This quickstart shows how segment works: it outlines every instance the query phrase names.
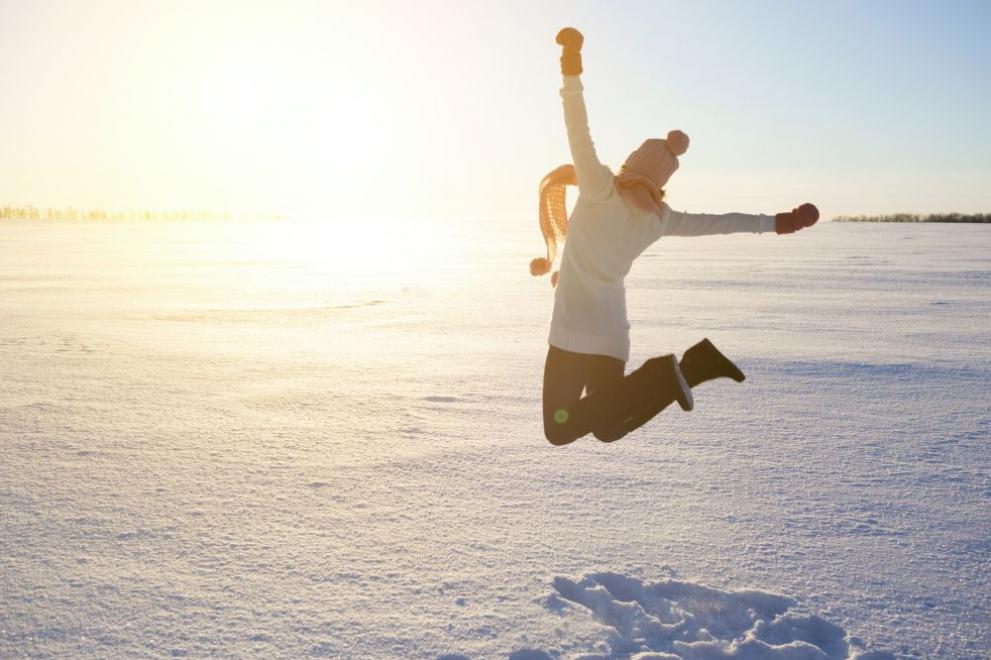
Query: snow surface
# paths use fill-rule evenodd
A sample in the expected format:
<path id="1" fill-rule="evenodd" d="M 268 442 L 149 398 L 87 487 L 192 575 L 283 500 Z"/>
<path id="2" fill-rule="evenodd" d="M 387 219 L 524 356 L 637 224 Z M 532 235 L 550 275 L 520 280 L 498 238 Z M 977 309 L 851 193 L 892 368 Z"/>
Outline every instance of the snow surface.
<path id="1" fill-rule="evenodd" d="M 33 656 L 670 658 L 991 658 L 991 381 L 991 226 L 823 225 L 797 235 L 664 239 L 639 261 L 629 279 L 635 365 L 653 354 L 680 351 L 707 335 L 748 372 L 746 384 L 710 383 L 697 389 L 695 412 L 666 411 L 641 432 L 609 446 L 589 439 L 558 449 L 542 440 L 538 401 L 552 289 L 526 272 L 541 243 L 535 229 L 514 238 L 458 235 L 431 248 L 409 237 L 409 254 L 386 245 L 383 255 L 357 255 L 300 225 L 5 224 L 0 234 L 0 657 Z"/>

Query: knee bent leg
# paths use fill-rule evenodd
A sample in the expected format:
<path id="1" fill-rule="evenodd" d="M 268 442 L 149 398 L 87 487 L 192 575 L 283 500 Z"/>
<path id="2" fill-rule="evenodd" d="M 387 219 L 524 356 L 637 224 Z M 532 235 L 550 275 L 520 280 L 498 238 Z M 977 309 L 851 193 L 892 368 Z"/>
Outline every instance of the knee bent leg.
<path id="1" fill-rule="evenodd" d="M 601 442 L 608 443 L 614 442 L 620 439 L 626 435 L 626 431 L 623 429 L 612 429 L 610 430 L 597 430 L 593 431 L 593 436 Z"/>
<path id="2" fill-rule="evenodd" d="M 574 433 L 552 422 L 553 423 L 544 425 L 544 434 L 546 439 L 552 444 L 556 446 L 566 445 L 578 439 Z"/>

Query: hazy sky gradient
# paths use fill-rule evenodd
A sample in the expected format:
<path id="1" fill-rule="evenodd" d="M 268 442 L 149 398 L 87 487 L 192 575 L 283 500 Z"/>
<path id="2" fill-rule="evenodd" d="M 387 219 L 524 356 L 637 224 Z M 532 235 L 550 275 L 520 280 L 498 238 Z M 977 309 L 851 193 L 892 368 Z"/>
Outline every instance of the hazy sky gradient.
<path id="1" fill-rule="evenodd" d="M 586 34 L 584 78 L 592 132 L 603 160 L 616 167 L 643 139 L 682 127 L 693 141 L 668 189 L 672 206 L 695 211 L 778 211 L 808 199 L 818 203 L 827 217 L 845 213 L 991 211 L 991 3 L 985 2 L 398 2 L 51 2 L 0 0 L 0 203 L 93 207 L 203 208 L 319 215 L 330 218 L 396 217 L 534 222 L 537 182 L 545 172 L 568 158 L 559 97 L 557 28 L 573 24 Z"/>

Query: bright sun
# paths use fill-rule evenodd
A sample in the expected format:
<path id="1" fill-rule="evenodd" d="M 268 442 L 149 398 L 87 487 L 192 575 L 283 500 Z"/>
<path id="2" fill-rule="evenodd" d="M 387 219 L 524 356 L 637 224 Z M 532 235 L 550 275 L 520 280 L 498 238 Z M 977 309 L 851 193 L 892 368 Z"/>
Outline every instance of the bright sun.
<path id="1" fill-rule="evenodd" d="M 198 122 L 205 127 L 205 139 L 222 164 L 236 172 L 251 167 L 268 171 L 265 180 L 287 188 L 285 210 L 294 215 L 315 215 L 328 206 L 326 198 L 345 193 L 351 198 L 374 192 L 375 176 L 381 173 L 391 121 L 382 111 L 390 104 L 373 89 L 359 84 L 343 83 L 318 65 L 285 51 L 261 51 L 253 47 L 226 49 L 204 62 L 199 72 Z M 360 71 L 348 74 L 360 79 Z"/>

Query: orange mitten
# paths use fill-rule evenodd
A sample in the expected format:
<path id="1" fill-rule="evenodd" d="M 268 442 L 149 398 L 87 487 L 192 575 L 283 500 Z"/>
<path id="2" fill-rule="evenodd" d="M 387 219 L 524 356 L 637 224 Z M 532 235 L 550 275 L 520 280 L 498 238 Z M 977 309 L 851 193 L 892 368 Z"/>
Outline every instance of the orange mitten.
<path id="1" fill-rule="evenodd" d="M 819 211 L 812 203 L 805 203 L 789 212 L 785 212 L 776 214 L 776 234 L 789 234 L 804 228 L 809 227 L 815 224 L 819 218 Z"/>
<path id="2" fill-rule="evenodd" d="M 556 42 L 562 46 L 561 69 L 563 75 L 579 75 L 583 72 L 582 65 L 581 50 L 584 40 L 583 36 L 578 30 L 569 27 L 563 29 L 557 34 Z"/>

